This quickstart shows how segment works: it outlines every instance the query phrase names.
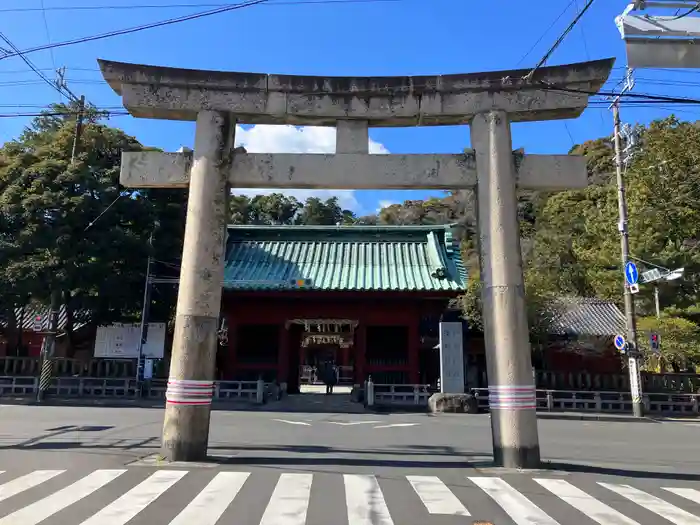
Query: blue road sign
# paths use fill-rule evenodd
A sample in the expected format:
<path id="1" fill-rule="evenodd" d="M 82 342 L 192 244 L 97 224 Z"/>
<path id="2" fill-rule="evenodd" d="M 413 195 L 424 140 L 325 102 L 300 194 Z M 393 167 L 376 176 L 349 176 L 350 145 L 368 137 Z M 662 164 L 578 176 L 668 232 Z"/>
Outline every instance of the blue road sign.
<path id="1" fill-rule="evenodd" d="M 622 351 L 625 347 L 626 343 L 625 338 L 621 335 L 617 335 L 614 340 L 614 344 L 617 349 Z"/>
<path id="2" fill-rule="evenodd" d="M 637 267 L 635 263 L 630 261 L 626 263 L 625 268 L 625 278 L 628 284 L 631 285 L 637 284 L 639 279 L 639 275 Z"/>

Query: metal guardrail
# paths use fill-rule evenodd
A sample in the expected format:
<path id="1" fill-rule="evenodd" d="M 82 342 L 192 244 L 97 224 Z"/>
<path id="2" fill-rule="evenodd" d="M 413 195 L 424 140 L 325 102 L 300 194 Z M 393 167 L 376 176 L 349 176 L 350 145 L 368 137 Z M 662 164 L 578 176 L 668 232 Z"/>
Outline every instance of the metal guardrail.
<path id="1" fill-rule="evenodd" d="M 46 395 L 64 398 L 112 398 L 164 400 L 167 382 L 163 380 L 154 380 L 147 382 L 140 389 L 136 379 L 123 379 L 76 377 L 52 378 Z M 214 391 L 213 400 L 245 400 L 257 403 L 263 403 L 276 393 L 274 385 L 260 381 L 216 381 Z M 0 376 L 0 396 L 22 396 L 35 395 L 39 384 L 39 378 L 33 377 Z"/>

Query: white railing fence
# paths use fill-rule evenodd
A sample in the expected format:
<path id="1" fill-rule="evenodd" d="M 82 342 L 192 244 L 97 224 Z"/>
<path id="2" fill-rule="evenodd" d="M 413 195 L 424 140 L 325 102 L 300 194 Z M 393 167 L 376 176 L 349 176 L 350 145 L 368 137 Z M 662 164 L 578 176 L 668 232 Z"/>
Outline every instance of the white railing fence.
<path id="1" fill-rule="evenodd" d="M 631 394 L 622 392 L 589 391 L 547 390 L 536 390 L 536 397 L 537 409 L 543 411 L 552 411 L 556 412 L 565 411 L 614 413 L 630 413 L 632 409 L 632 403 Z M 695 416 L 700 414 L 700 394 L 672 393 L 646 393 L 642 396 L 645 412 L 655 414 L 667 414 Z M 472 389 L 472 393 L 477 397 L 479 408 L 488 409 L 488 388 Z"/>
<path id="2" fill-rule="evenodd" d="M 414 384 L 403 385 L 383 384 L 374 383 L 370 378 L 365 384 L 365 402 L 367 406 L 382 405 L 395 405 L 427 406 L 431 394 L 430 389 L 430 385 Z"/>
<path id="3" fill-rule="evenodd" d="M 62 398 L 139 398 L 153 400 L 164 400 L 167 383 L 163 380 L 155 380 L 144 383 L 140 389 L 136 379 L 121 379 L 78 377 L 74 378 L 53 378 L 46 394 Z M 214 400 L 223 401 L 244 400 L 262 404 L 277 395 L 277 386 L 258 380 L 256 381 L 216 381 L 214 387 Z M 40 378 L 34 377 L 0 377 L 0 396 L 27 396 L 36 394 Z"/>
<path id="4" fill-rule="evenodd" d="M 537 411 L 557 412 L 631 413 L 632 409 L 631 393 L 595 391 L 536 390 Z M 411 405 L 428 406 L 428 400 L 434 392 L 428 385 L 398 385 L 376 384 L 369 380 L 364 383 L 365 401 L 367 406 L 384 405 L 394 406 Z M 645 411 L 650 414 L 658 414 L 694 416 L 700 415 L 700 394 L 647 393 L 642 395 Z M 488 411 L 489 405 L 488 389 L 484 388 L 471 389 L 471 394 L 475 396 L 480 409 Z"/>
<path id="5" fill-rule="evenodd" d="M 62 398 L 109 398 L 165 400 L 166 380 L 155 380 L 144 383 L 140 388 L 135 379 L 92 378 L 86 377 L 53 378 L 47 395 Z M 632 409 L 631 395 L 627 393 L 603 391 L 536 390 L 537 409 L 541 411 L 564 412 L 630 413 Z M 364 383 L 364 399 L 367 406 L 383 405 L 390 406 L 428 406 L 428 401 L 433 392 L 429 385 L 420 384 L 406 385 L 376 384 L 370 379 Z M 245 401 L 261 404 L 276 398 L 285 387 L 257 380 L 253 381 L 215 381 L 214 401 Z M 644 393 L 643 400 L 646 412 L 650 414 L 666 414 L 692 416 L 700 416 L 700 394 L 672 393 Z M 30 376 L 0 376 L 0 397 L 31 396 L 36 394 L 39 378 Z M 488 388 L 477 388 L 470 391 L 476 397 L 479 409 L 488 410 Z"/>

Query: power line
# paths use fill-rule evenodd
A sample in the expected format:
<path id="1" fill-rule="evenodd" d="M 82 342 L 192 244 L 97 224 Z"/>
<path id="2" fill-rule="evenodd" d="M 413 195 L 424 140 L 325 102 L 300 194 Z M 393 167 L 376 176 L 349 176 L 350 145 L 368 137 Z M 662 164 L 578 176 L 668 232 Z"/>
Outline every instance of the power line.
<path id="1" fill-rule="evenodd" d="M 40 0 L 40 3 L 43 21 L 48 42 L 51 43 L 51 38 L 48 23 L 46 11 L 45 4 L 44 0 Z M 56 68 L 55 58 L 53 50 L 50 50 L 50 56 L 54 71 Z"/>
<path id="2" fill-rule="evenodd" d="M 50 86 L 63 96 L 67 97 L 70 101 L 74 98 L 70 92 L 64 89 L 56 83 L 50 80 L 27 58 L 24 55 L 1 31 L 0 34 L 0 38 L 29 66 L 31 70 L 35 72 L 42 80 L 42 81 Z"/>
<path id="3" fill-rule="evenodd" d="M 538 39 L 532 46 L 521 58 L 518 62 L 515 67 L 518 67 L 530 54 L 544 38 L 546 35 L 566 13 L 574 3 L 577 0 L 571 0 L 565 8 L 559 15 L 541 35 Z"/>
<path id="4" fill-rule="evenodd" d="M 684 18 L 697 11 L 700 9 L 700 3 L 699 1 L 697 5 L 686 12 L 682 14 L 679 14 L 680 10 L 679 8 L 676 12 L 676 13 L 675 17 L 670 20 L 678 20 Z"/>
<path id="5" fill-rule="evenodd" d="M 237 4 L 225 3 L 180 3 L 176 4 L 147 4 L 125 5 L 103 5 L 81 6 L 58 6 L 46 8 L 47 11 L 79 11 L 102 10 L 164 9 L 193 8 L 211 8 L 231 6 Z M 263 5 L 272 7 L 290 5 L 357 4 L 388 3 L 406 2 L 411 0 L 285 0 L 271 2 Z M 0 13 L 21 12 L 29 12 L 40 11 L 40 8 L 8 8 L 6 9 L 0 9 Z"/>
<path id="6" fill-rule="evenodd" d="M 249 0 L 244 2 L 214 9 L 152 23 L 95 35 L 83 37 L 67 41 L 48 44 L 10 53 L 0 57 L 0 61 L 11 57 L 24 55 L 40 51 L 84 43 L 129 34 L 146 30 L 198 19 L 261 4 L 270 0 Z"/>
<path id="7" fill-rule="evenodd" d="M 583 94 L 594 96 L 609 97 L 624 97 L 632 99 L 643 99 L 648 102 L 656 101 L 677 103 L 700 104 L 700 99 L 677 97 L 672 97 L 660 95 L 627 92 L 623 93 L 584 90 L 580 89 L 569 88 L 551 85 L 543 81 L 539 81 L 543 88 L 549 90 Z"/>
<path id="8" fill-rule="evenodd" d="M 77 71 L 94 72 L 100 72 L 99 68 L 66 67 L 67 70 Z M 31 71 L 27 69 L 19 69 L 17 70 L 6 70 L 0 71 L 0 75 L 5 74 L 19 74 Z M 54 68 L 36 68 L 42 71 L 54 71 Z"/>
<path id="9" fill-rule="evenodd" d="M 44 82 L 32 79 L 20 79 L 18 80 L 14 80 L 0 81 L 0 87 L 8 87 L 30 85 L 40 84 Z M 69 81 L 73 84 L 96 85 L 105 86 L 109 87 L 104 80 L 92 79 L 66 79 L 64 80 Z"/>
<path id="10" fill-rule="evenodd" d="M 553 45 L 531 71 L 526 76 L 526 78 L 531 78 L 538 69 L 547 62 L 547 61 L 567 36 L 569 34 L 591 6 L 595 0 L 589 0 L 584 7 L 577 15 L 569 26 L 564 31 Z"/>
<path id="11" fill-rule="evenodd" d="M 27 117 L 60 116 L 70 116 L 77 115 L 78 111 L 45 111 L 43 112 L 28 112 L 6 113 L 0 113 L 0 118 L 20 118 Z M 108 118 L 115 116 L 127 116 L 130 114 L 126 111 L 108 111 L 96 110 L 101 114 Z"/>

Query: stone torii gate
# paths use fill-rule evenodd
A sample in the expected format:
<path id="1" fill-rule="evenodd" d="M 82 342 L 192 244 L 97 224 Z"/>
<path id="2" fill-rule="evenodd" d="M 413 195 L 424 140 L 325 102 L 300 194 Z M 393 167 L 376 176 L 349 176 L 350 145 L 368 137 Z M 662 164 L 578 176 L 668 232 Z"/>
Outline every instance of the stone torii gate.
<path id="1" fill-rule="evenodd" d="M 607 79 L 615 60 L 610 59 L 539 69 L 530 77 L 527 70 L 417 77 L 320 77 L 205 71 L 98 61 L 103 75 L 133 117 L 196 121 L 194 153 L 123 152 L 121 182 L 126 187 L 190 187 L 175 329 L 162 440 L 162 454 L 173 461 L 202 461 L 207 455 L 217 331 L 223 278 L 227 199 L 230 188 L 309 188 L 396 189 L 417 188 L 446 189 L 477 188 L 484 328 L 489 384 L 494 462 L 497 466 L 528 468 L 539 466 L 540 457 L 517 214 L 516 187 L 554 191 L 587 186 L 585 159 L 566 155 L 523 155 L 512 151 L 510 122 L 575 118 L 587 107 L 589 95 L 597 92 Z M 473 151 L 462 155 L 368 155 L 368 129 L 372 127 L 396 127 L 470 124 Z M 233 149 L 236 123 L 335 126 L 337 135 L 336 154 L 255 154 Z"/>

